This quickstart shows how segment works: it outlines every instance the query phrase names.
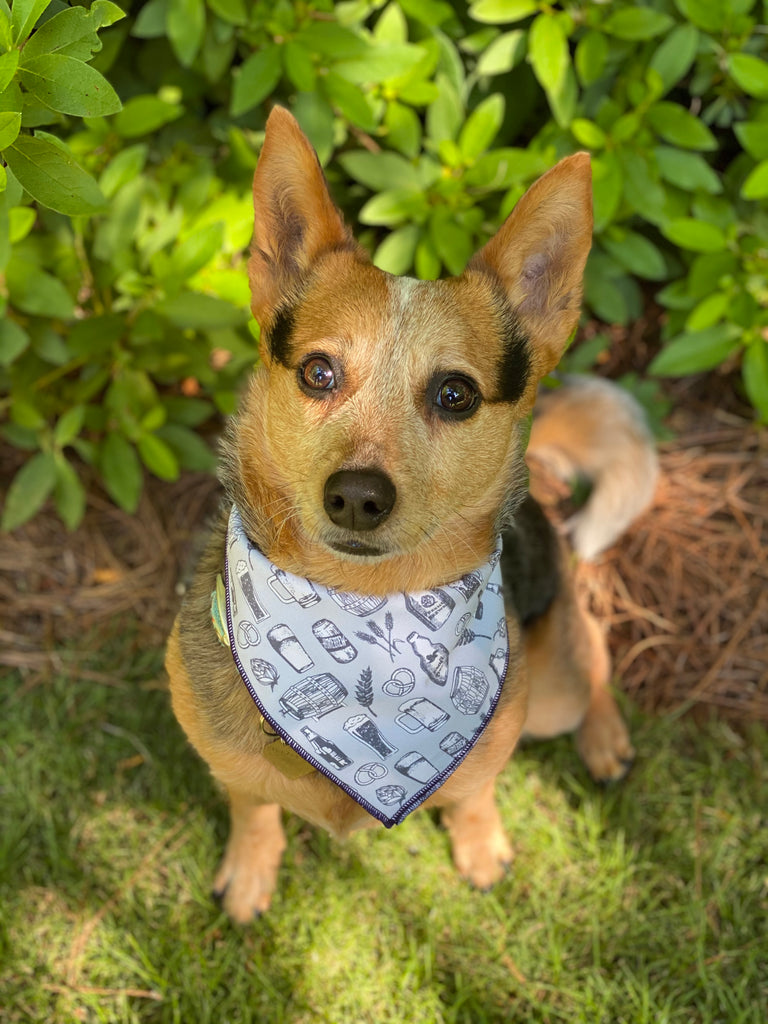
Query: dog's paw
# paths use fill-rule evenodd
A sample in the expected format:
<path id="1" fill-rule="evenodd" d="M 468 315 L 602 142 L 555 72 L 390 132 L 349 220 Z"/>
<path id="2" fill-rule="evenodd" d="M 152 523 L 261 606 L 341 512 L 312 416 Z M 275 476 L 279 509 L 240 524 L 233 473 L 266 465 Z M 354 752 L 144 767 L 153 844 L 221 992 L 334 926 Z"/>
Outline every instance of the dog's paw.
<path id="1" fill-rule="evenodd" d="M 504 832 L 499 828 L 485 834 L 457 836 L 452 832 L 452 854 L 454 863 L 459 874 L 475 888 L 485 891 L 500 881 L 511 865 L 514 855 L 511 845 Z"/>
<path id="2" fill-rule="evenodd" d="M 627 727 L 623 720 L 617 707 L 613 705 L 609 710 L 604 708 L 600 714 L 588 714 L 578 731 L 576 739 L 578 751 L 593 779 L 598 782 L 613 782 L 621 780 L 632 766 L 635 756 L 635 751 L 632 745 Z"/>
<path id="3" fill-rule="evenodd" d="M 247 924 L 268 910 L 276 887 L 280 856 L 268 855 L 264 849 L 243 849 L 242 844 L 233 849 L 234 844 L 230 843 L 214 879 L 213 896 L 222 903 L 224 910 L 235 923 Z"/>

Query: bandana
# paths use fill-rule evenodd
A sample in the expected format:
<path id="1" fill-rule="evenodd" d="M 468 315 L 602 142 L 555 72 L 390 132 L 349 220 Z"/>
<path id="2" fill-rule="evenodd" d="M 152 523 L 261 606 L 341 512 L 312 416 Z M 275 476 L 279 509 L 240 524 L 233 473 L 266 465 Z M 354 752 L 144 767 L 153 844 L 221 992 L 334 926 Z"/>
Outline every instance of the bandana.
<path id="1" fill-rule="evenodd" d="M 314 768 L 329 778 L 388 828 L 400 822 L 446 780 L 476 743 L 495 710 L 507 668 L 509 654 L 500 569 L 501 540 L 485 565 L 454 582 L 423 592 L 370 596 L 328 588 L 284 571 L 271 563 L 247 537 L 237 508 L 233 506 L 228 527 L 225 573 L 227 635 L 237 668 L 261 715 L 276 734 Z"/>

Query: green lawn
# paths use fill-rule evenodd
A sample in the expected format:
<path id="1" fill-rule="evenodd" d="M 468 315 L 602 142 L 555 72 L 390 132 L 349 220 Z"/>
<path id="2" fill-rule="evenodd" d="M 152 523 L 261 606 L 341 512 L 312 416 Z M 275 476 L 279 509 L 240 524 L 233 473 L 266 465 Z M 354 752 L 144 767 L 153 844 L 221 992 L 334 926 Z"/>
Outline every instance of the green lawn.
<path id="1" fill-rule="evenodd" d="M 768 1018 L 768 737 L 758 726 L 744 738 L 720 721 L 704 725 L 631 715 L 638 760 L 627 782 L 602 790 L 590 783 L 568 739 L 523 749 L 502 775 L 499 798 L 518 853 L 512 872 L 490 895 L 472 891 L 452 871 L 446 836 L 430 813 L 417 813 L 392 832 L 363 833 L 341 846 L 294 818 L 288 819 L 289 846 L 271 914 L 243 930 L 231 926 L 209 897 L 210 882 L 226 836 L 226 808 L 171 716 L 158 651 L 140 652 L 128 637 L 87 658 L 64 652 L 58 677 L 33 687 L 12 673 L 0 678 L 0 791 L 4 800 L 0 836 L 0 1021 L 14 1022 L 293 1022 L 430 1024 L 434 1022 L 765 1023 Z"/>

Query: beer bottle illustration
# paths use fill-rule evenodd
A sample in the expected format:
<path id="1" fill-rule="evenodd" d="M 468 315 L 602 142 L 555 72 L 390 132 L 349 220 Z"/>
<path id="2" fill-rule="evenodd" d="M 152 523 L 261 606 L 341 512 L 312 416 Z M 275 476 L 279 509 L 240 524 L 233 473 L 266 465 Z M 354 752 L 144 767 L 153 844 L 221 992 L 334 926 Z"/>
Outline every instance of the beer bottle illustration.
<path id="1" fill-rule="evenodd" d="M 306 725 L 301 731 L 317 754 L 321 758 L 327 763 L 338 769 L 345 768 L 353 762 L 338 746 Z"/>
<path id="2" fill-rule="evenodd" d="M 412 631 L 406 639 L 419 659 L 420 666 L 430 680 L 441 686 L 446 685 L 448 674 L 448 649 L 440 643 L 434 643 L 424 636 Z"/>
<path id="3" fill-rule="evenodd" d="M 315 622 L 312 626 L 312 631 L 315 637 L 334 660 L 340 663 L 349 663 L 357 657 L 357 650 L 335 624 L 328 619 L 324 618 Z"/>
<path id="4" fill-rule="evenodd" d="M 313 667 L 314 663 L 290 628 L 285 624 L 279 624 L 270 629 L 266 636 L 275 651 L 299 673 L 303 672 Z"/>

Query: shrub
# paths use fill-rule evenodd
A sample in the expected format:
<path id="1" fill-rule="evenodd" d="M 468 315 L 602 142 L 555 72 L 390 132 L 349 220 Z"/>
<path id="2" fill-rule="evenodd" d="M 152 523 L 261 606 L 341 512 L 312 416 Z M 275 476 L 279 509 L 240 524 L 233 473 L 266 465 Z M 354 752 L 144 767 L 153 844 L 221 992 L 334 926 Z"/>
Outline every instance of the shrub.
<path id="1" fill-rule="evenodd" d="M 94 465 L 111 497 L 125 510 L 136 509 L 145 469 L 171 480 L 184 468 L 209 468 L 214 459 L 196 429 L 215 413 L 231 411 L 242 374 L 256 357 L 257 326 L 249 319 L 244 257 L 251 231 L 250 182 L 269 105 L 278 101 L 291 108 L 319 152 L 334 193 L 382 268 L 427 278 L 460 272 L 469 254 L 484 242 L 533 179 L 560 157 L 581 147 L 592 151 L 595 183 L 595 240 L 586 275 L 586 305 L 597 319 L 623 324 L 640 315 L 649 286 L 668 311 L 663 348 L 650 368 L 655 374 L 686 375 L 722 365 L 741 366 L 744 387 L 760 418 L 768 422 L 768 282 L 766 273 L 768 170 L 768 67 L 756 0 L 658 0 L 645 4 L 476 0 L 466 10 L 439 0 L 265 2 L 260 0 L 158 0 L 123 5 L 95 0 L 88 9 L 54 0 L 0 0 L 0 264 L 5 317 L 0 324 L 0 414 L 4 438 L 30 454 L 8 491 L 2 526 L 11 529 L 36 512 L 51 494 L 66 524 L 78 524 L 85 504 L 78 462 Z"/>

